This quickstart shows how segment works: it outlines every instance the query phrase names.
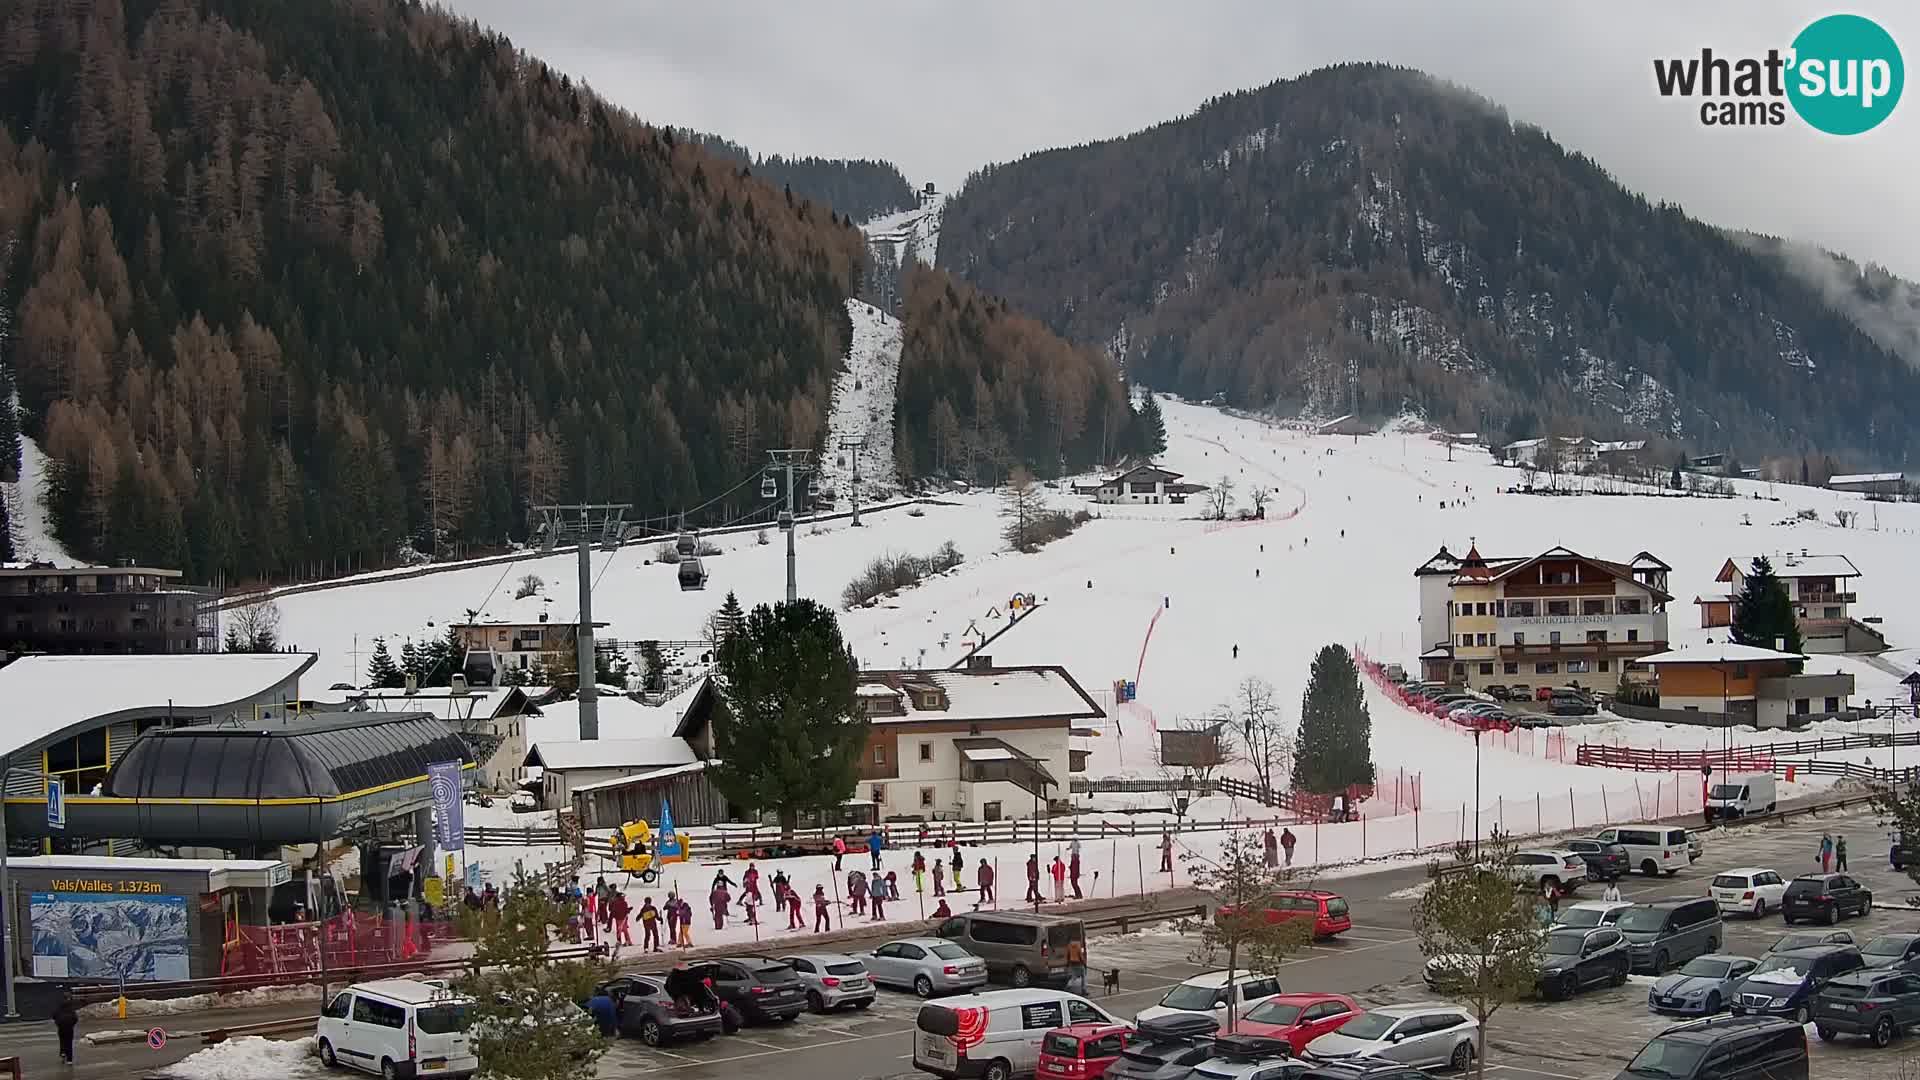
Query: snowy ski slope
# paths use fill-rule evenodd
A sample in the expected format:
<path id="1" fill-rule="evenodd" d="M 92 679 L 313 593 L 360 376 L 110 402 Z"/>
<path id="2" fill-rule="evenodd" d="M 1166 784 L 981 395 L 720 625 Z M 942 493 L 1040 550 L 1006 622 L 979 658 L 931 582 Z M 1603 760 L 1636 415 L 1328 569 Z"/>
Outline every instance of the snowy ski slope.
<path id="1" fill-rule="evenodd" d="M 850 436 L 865 436 L 867 446 L 859 452 L 860 498 L 867 503 L 896 492 L 894 461 L 895 398 L 902 344 L 902 323 L 876 307 L 856 299 L 847 300 L 853 331 L 848 357 L 833 386 L 829 418 L 829 433 L 821 469 L 822 477 L 843 504 L 851 493 L 854 451 L 840 451 L 841 440 Z"/>
<path id="2" fill-rule="evenodd" d="M 1269 679 L 1292 712 L 1315 651 L 1329 642 L 1360 644 L 1378 658 L 1412 662 L 1420 647 L 1413 569 L 1444 543 L 1457 553 L 1476 541 L 1487 555 L 1532 555 L 1558 544 L 1598 557 L 1622 560 L 1645 548 L 1672 564 L 1670 634 L 1677 646 L 1706 640 L 1691 599 L 1713 589 L 1712 577 L 1726 557 L 1789 549 L 1845 553 L 1862 569 L 1860 613 L 1878 616 L 1896 650 L 1876 665 L 1857 658 L 1817 657 L 1808 669 L 1853 671 L 1860 697 L 1881 700 L 1895 693 L 1920 641 L 1920 580 L 1909 569 L 1920 529 L 1920 506 L 1881 504 L 1876 532 L 1870 507 L 1855 497 L 1796 487 L 1743 483 L 1741 499 L 1553 498 L 1503 493 L 1521 474 L 1494 466 L 1484 452 L 1446 449 L 1420 435 L 1322 438 L 1170 400 L 1165 403 L 1170 445 L 1161 462 L 1201 483 L 1267 484 L 1276 491 L 1265 522 L 1224 524 L 1197 520 L 1200 505 L 1095 507 L 1102 517 L 1033 556 L 1002 552 L 995 496 L 988 492 L 946 499 L 915 517 L 900 509 L 869 516 L 860 530 L 839 522 L 800 529 L 798 571 L 800 592 L 836 606 L 841 589 L 870 559 L 884 552 L 928 552 L 950 538 L 967 557 L 960 570 L 842 619 L 850 643 L 865 666 L 944 665 L 958 658 L 966 631 L 999 629 L 1011 594 L 1034 593 L 1043 605 L 986 650 L 999 663 L 1062 663 L 1106 705 L 1114 679 L 1138 679 L 1138 699 L 1095 746 L 1094 774 L 1149 771 L 1148 724 L 1208 712 L 1247 674 Z M 518 577 L 535 571 L 548 582 L 553 620 L 572 619 L 577 609 L 573 555 L 556 556 L 283 597 L 283 640 L 322 653 L 309 683 L 357 682 L 354 648 L 363 666 L 374 636 L 437 636 L 468 609 L 503 608 Z M 681 592 L 670 566 L 644 565 L 650 547 L 595 554 L 595 611 L 616 638 L 690 639 L 729 589 L 750 605 L 783 596 L 783 552 L 777 532 L 761 547 L 752 534 L 720 537 L 706 592 Z M 1375 697 L 1373 750 L 1380 770 L 1422 772 L 1425 797 L 1436 804 L 1471 794 L 1472 740 Z M 1482 772 L 1486 798 L 1621 785 L 1623 776 L 1486 748 Z M 1693 747 L 1718 731 L 1615 724 L 1605 738 Z M 1831 523 L 1833 508 L 1863 509 L 1866 523 L 1854 529 L 1791 520 L 1803 506 Z M 1061 507 L 1086 504 L 1063 486 L 1048 493 Z"/>

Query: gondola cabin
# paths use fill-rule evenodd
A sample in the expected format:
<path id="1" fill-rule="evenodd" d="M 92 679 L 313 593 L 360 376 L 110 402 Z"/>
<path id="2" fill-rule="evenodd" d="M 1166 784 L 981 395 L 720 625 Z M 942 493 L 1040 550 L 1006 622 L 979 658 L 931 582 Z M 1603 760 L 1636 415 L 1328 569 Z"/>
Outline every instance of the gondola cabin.
<path id="1" fill-rule="evenodd" d="M 694 532 L 683 530 L 678 533 L 675 545 L 677 553 L 683 557 L 694 556 L 697 552 L 697 542 Z"/>
<path id="2" fill-rule="evenodd" d="M 708 575 L 700 559 L 696 557 L 690 557 L 682 560 L 678 565 L 679 582 L 682 589 L 689 591 L 704 589 Z"/>

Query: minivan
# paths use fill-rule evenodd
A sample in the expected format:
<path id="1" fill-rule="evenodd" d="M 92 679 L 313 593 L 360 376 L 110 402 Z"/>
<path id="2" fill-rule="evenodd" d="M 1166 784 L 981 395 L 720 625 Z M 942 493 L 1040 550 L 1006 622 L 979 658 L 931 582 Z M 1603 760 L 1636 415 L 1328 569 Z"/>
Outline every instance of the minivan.
<path id="1" fill-rule="evenodd" d="M 1001 1080 L 1034 1075 L 1046 1034 L 1062 1027 L 1084 1024 L 1114 1025 L 1121 1022 L 1082 996 L 1055 989 L 1027 988 L 972 993 L 949 1003 L 928 1003 L 918 1011 L 913 1036 L 913 1065 L 918 1069 L 949 1080 L 964 1078 Z"/>
<path id="2" fill-rule="evenodd" d="M 1684 828 L 1658 825 L 1634 825 L 1604 829 L 1592 837 L 1604 843 L 1617 843 L 1625 847 L 1631 865 L 1647 876 L 1654 876 L 1663 873 L 1669 875 L 1689 866 L 1699 853 L 1688 831 Z"/>
<path id="3" fill-rule="evenodd" d="M 480 1067 L 468 1031 L 472 1001 L 442 986 L 409 979 L 387 979 L 352 985 L 334 995 L 319 1017 L 316 1033 L 318 1054 L 327 1067 L 349 1066 L 390 1078 L 411 1078 L 425 1073 L 437 1077 L 470 1077 Z"/>
<path id="4" fill-rule="evenodd" d="M 990 977 L 1023 988 L 1037 981 L 1064 983 L 1069 974 L 1066 955 L 1068 942 L 1086 939 L 1081 919 L 1013 911 L 963 912 L 943 921 L 935 932 L 938 936 L 952 941 L 986 962 Z"/>
<path id="5" fill-rule="evenodd" d="M 1804 1027 L 1778 1017 L 1751 1016 L 1714 1018 L 1677 1025 L 1658 1034 L 1616 1075 L 1618 1080 L 1808 1080 L 1809 1070 Z"/>
<path id="6" fill-rule="evenodd" d="M 1656 901 L 1634 905 L 1621 913 L 1614 925 L 1627 940 L 1631 948 L 1634 972 L 1663 975 L 1669 967 L 1718 950 L 1723 936 L 1723 927 L 1718 905 L 1710 896 Z"/>

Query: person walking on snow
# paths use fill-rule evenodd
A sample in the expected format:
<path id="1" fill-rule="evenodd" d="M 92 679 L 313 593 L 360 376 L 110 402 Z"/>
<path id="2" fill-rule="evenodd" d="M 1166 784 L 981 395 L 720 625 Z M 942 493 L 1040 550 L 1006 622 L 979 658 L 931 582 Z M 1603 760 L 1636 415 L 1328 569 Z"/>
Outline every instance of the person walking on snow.
<path id="1" fill-rule="evenodd" d="M 1819 847 L 1817 860 L 1820 864 L 1823 872 L 1829 871 L 1834 847 L 1833 837 L 1829 834 L 1823 834 Z"/>
<path id="2" fill-rule="evenodd" d="M 57 1029 L 60 1059 L 67 1065 L 72 1065 L 74 1061 L 74 1035 L 78 1019 L 77 1009 L 72 999 L 70 991 L 62 989 L 60 1001 L 51 1015 Z"/>
<path id="3" fill-rule="evenodd" d="M 760 903 L 762 899 L 759 885 L 760 873 L 756 865 L 751 863 L 743 875 L 742 886 L 744 896 L 751 896 L 756 904 Z"/>
<path id="4" fill-rule="evenodd" d="M 1270 827 L 1263 832 L 1263 859 L 1265 868 L 1270 870 L 1276 868 L 1279 864 L 1278 842 L 1276 835 Z"/>
<path id="5" fill-rule="evenodd" d="M 884 905 L 888 898 L 889 888 L 884 880 L 876 877 L 868 883 L 867 891 L 868 904 L 871 915 L 871 921 L 884 921 Z"/>
<path id="6" fill-rule="evenodd" d="M 1172 873 L 1172 859 L 1173 843 L 1169 834 L 1164 828 L 1158 845 L 1161 856 L 1160 872 Z"/>
<path id="7" fill-rule="evenodd" d="M 691 948 L 693 944 L 691 929 L 693 918 L 693 912 L 690 901 L 684 895 L 679 898 L 678 906 L 680 918 L 680 927 L 678 943 L 679 947 Z"/>
<path id="8" fill-rule="evenodd" d="M 669 943 L 677 946 L 680 942 L 680 919 L 679 896 L 676 890 L 671 890 L 663 906 L 663 913 L 667 927 L 667 938 Z"/>
<path id="9" fill-rule="evenodd" d="M 1079 900 L 1083 898 L 1080 885 L 1081 871 L 1081 847 L 1079 839 L 1075 838 L 1070 844 L 1069 853 L 1068 872 L 1074 899 Z"/>
<path id="10" fill-rule="evenodd" d="M 738 904 L 746 911 L 746 923 L 750 926 L 758 926 L 757 912 L 761 902 L 759 894 L 755 892 L 744 892 Z"/>
<path id="11" fill-rule="evenodd" d="M 925 881 L 926 861 L 921 851 L 915 851 L 910 867 L 914 882 L 915 893 L 925 893 Z"/>
<path id="12" fill-rule="evenodd" d="M 866 875 L 861 870 L 849 871 L 847 877 L 847 890 L 850 909 L 851 913 L 857 915 L 865 913 L 866 887 Z"/>
<path id="13" fill-rule="evenodd" d="M 814 929 L 815 933 L 829 931 L 831 927 L 829 901 L 822 885 L 816 884 L 813 900 L 815 918 Z"/>
<path id="14" fill-rule="evenodd" d="M 615 892 L 607 907 L 615 933 L 615 948 L 632 945 L 629 917 L 631 910 L 630 904 L 623 892 Z M 642 906 L 649 911 L 653 911 L 651 897 L 646 897 Z M 647 921 L 643 915 L 643 924 Z M 657 946 L 657 929 L 655 940 Z"/>
<path id="15" fill-rule="evenodd" d="M 1037 855 L 1030 854 L 1026 866 L 1027 891 L 1023 901 L 1037 905 L 1043 900 L 1039 889 L 1040 873 L 1040 868 Z"/>
<path id="16" fill-rule="evenodd" d="M 964 873 L 965 865 L 962 853 L 956 837 L 950 840 L 951 846 L 951 859 L 953 867 L 952 875 L 955 891 L 964 891 Z"/>
<path id="17" fill-rule="evenodd" d="M 886 900 L 891 901 L 899 901 L 901 897 L 896 872 L 888 871 L 885 880 Z"/>
<path id="18" fill-rule="evenodd" d="M 726 915 L 732 899 L 725 885 L 716 884 L 713 888 L 709 900 L 714 923 L 714 929 L 719 932 L 725 929 Z"/>
<path id="19" fill-rule="evenodd" d="M 658 922 L 660 914 L 654 904 L 651 896 L 646 896 L 637 917 L 642 927 L 642 947 L 644 951 L 661 952 Z M 630 936 L 625 919 L 620 920 L 619 935 L 631 944 Z"/>
<path id="20" fill-rule="evenodd" d="M 1845 873 L 1848 869 L 1847 845 L 1844 835 L 1836 837 L 1834 848 L 1834 866 L 1836 871 Z"/>
<path id="21" fill-rule="evenodd" d="M 879 830 L 875 828 L 870 833 L 867 843 L 871 861 L 871 866 L 874 871 L 878 871 L 882 868 L 881 855 L 885 842 Z"/>
<path id="22" fill-rule="evenodd" d="M 1290 829 L 1283 827 L 1279 840 L 1283 853 L 1284 865 L 1290 867 L 1293 863 L 1294 851 L 1297 839 Z"/>
<path id="23" fill-rule="evenodd" d="M 833 870 L 837 873 L 842 869 L 842 861 L 847 850 L 847 845 L 844 836 L 836 835 L 833 840 L 834 864 Z"/>
<path id="24" fill-rule="evenodd" d="M 976 903 L 976 909 L 981 903 L 990 904 L 995 902 L 994 886 L 995 878 L 993 870 L 985 858 L 980 858 L 976 879 L 978 888 L 981 894 L 979 899 Z"/>
<path id="25" fill-rule="evenodd" d="M 944 879 L 945 873 L 945 865 L 943 861 L 936 859 L 932 864 L 933 896 L 938 897 L 945 897 Z"/>
<path id="26" fill-rule="evenodd" d="M 797 891 L 789 888 L 785 893 L 786 906 L 789 913 L 789 924 L 788 929 L 805 929 L 802 900 Z"/>
<path id="27" fill-rule="evenodd" d="M 1062 858 L 1057 853 L 1049 869 L 1053 887 L 1053 899 L 1057 904 L 1065 901 L 1065 880 L 1067 872 L 1067 868 Z"/>

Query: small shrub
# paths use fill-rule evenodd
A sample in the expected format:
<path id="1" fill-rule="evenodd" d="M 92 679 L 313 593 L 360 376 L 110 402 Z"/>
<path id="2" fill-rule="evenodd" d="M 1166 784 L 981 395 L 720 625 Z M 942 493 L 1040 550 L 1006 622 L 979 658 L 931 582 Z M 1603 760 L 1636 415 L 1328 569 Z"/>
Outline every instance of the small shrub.
<path id="1" fill-rule="evenodd" d="M 763 528 L 756 532 L 756 543 L 761 546 L 767 546 L 770 542 L 767 531 Z"/>
<path id="2" fill-rule="evenodd" d="M 696 555 L 701 557 L 716 556 L 723 553 L 720 547 L 708 540 L 701 539 L 696 542 Z"/>
<path id="3" fill-rule="evenodd" d="M 926 578 L 951 570 L 961 564 L 963 557 L 950 539 L 929 555 L 885 554 L 874 559 L 843 591 L 843 606 L 849 609 L 918 584 Z"/>
<path id="4" fill-rule="evenodd" d="M 545 581 L 536 574 L 529 573 L 525 575 L 518 581 L 514 595 L 514 599 L 522 599 L 540 594 L 545 588 Z"/>
<path id="5" fill-rule="evenodd" d="M 1079 510 L 1072 513 L 1053 511 L 1042 514 L 1033 519 L 1028 536 L 1031 550 L 1069 535 L 1082 524 L 1092 519 L 1092 515 L 1086 510 Z"/>
<path id="6" fill-rule="evenodd" d="M 656 548 L 654 558 L 656 562 L 671 565 L 676 564 L 682 559 L 674 542 L 669 540 Z"/>

